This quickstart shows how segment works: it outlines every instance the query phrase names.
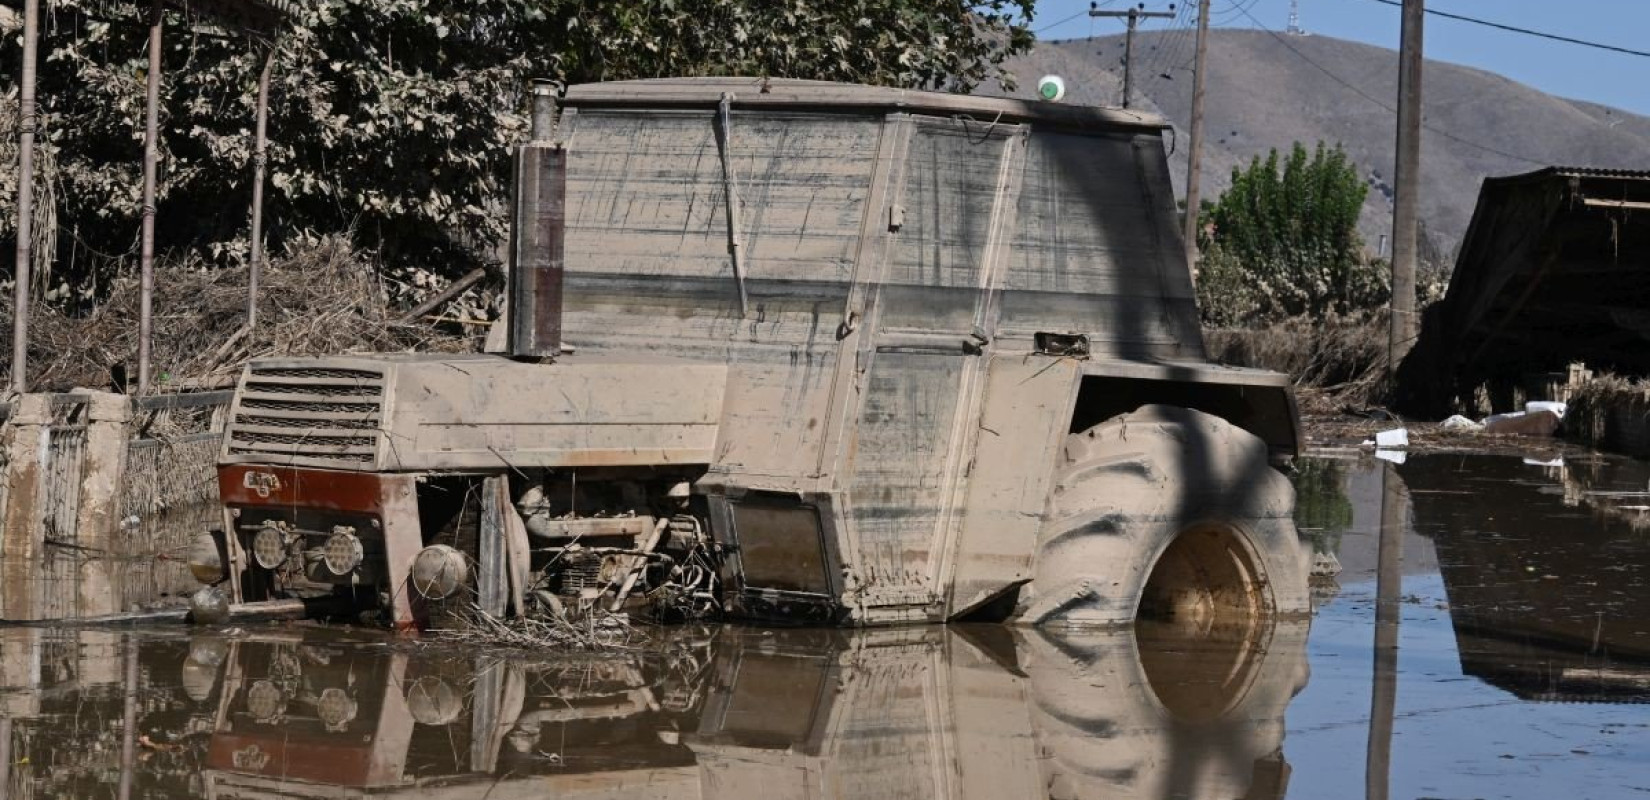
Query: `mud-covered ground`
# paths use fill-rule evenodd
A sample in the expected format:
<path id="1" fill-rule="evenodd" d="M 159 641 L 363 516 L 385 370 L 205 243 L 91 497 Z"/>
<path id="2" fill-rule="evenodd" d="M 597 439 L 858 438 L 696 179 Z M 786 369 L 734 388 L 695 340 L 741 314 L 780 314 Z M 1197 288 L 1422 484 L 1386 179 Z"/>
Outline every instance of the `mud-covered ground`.
<path id="1" fill-rule="evenodd" d="M 1196 798 L 1624 798 L 1650 795 L 1650 467 L 1610 458 L 1530 464 L 1518 456 L 1421 454 L 1398 466 L 1361 456 L 1307 458 L 1298 473 L 1302 537 L 1345 567 L 1337 583 L 1316 586 L 1313 619 L 1198 631 L 1157 625 L 1099 634 L 971 626 L 842 631 L 705 626 L 661 630 L 632 648 L 580 655 L 496 651 L 362 630 L 303 625 L 123 630 L 0 629 L 0 798 L 283 798 L 307 797 L 508 798 Z M 1376 564 L 1384 502 L 1387 519 L 1404 521 L 1395 656 L 1376 657 Z"/>
<path id="2" fill-rule="evenodd" d="M 1437 422 L 1406 420 L 1383 409 L 1355 407 L 1320 391 L 1307 389 L 1297 393 L 1306 449 L 1312 452 L 1332 452 L 1347 456 L 1360 449 L 1373 452 L 1375 448 L 1364 443 L 1374 440 L 1378 432 L 1401 428 L 1407 431 L 1409 444 L 1406 450 L 1411 453 L 1443 453 L 1515 455 L 1545 461 L 1561 457 L 1585 457 L 1593 451 L 1557 436 L 1549 437 L 1490 434 L 1479 431 L 1447 429 Z"/>

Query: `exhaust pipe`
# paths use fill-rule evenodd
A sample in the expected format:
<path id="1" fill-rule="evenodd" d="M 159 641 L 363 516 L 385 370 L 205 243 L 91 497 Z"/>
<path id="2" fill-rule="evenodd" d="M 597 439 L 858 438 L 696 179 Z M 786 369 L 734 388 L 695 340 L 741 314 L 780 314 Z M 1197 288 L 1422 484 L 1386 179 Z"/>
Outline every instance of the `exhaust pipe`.
<path id="1" fill-rule="evenodd" d="M 532 121 L 531 140 L 516 149 L 509 273 L 509 331 L 507 351 L 512 358 L 527 359 L 555 358 L 562 352 L 562 303 L 564 260 L 566 155 L 564 150 L 552 137 L 557 118 L 557 97 L 561 87 L 550 81 L 534 81 L 532 87 Z"/>

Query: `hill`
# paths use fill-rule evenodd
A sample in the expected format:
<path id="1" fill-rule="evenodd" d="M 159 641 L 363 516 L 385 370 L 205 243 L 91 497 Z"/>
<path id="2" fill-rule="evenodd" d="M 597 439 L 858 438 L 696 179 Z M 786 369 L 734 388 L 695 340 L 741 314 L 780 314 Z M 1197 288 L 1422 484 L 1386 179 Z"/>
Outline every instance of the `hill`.
<path id="1" fill-rule="evenodd" d="M 1295 142 L 1340 142 L 1372 184 L 1360 225 L 1372 251 L 1389 227 L 1398 57 L 1393 50 L 1321 36 L 1290 36 L 1255 30 L 1222 29 L 1210 32 L 1203 185 L 1205 197 L 1214 198 L 1229 184 L 1231 169 L 1274 147 L 1284 152 Z M 1555 164 L 1650 170 L 1650 118 L 1596 104 L 1557 97 L 1483 70 L 1430 60 L 1424 68 L 1421 216 L 1434 261 L 1450 262 L 1470 220 L 1481 180 L 1486 177 L 1526 172 Z M 1121 96 L 1122 36 L 1044 43 L 1008 64 L 1022 83 L 1015 95 L 1031 97 L 1038 76 L 1052 72 L 1067 79 L 1069 103 L 1116 106 Z M 1190 102 L 1192 49 L 1184 32 L 1142 32 L 1136 34 L 1136 107 L 1161 113 L 1175 125 L 1176 152 L 1171 158 L 1177 190 L 1183 192 Z"/>

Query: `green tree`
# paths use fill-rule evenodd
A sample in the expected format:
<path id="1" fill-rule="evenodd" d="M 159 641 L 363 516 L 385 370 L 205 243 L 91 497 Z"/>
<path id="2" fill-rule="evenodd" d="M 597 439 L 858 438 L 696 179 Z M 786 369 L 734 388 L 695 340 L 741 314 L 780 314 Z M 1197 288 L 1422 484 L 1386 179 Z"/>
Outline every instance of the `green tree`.
<path id="1" fill-rule="evenodd" d="M 301 235 L 347 231 L 393 264 L 458 272 L 486 256 L 505 233 L 508 146 L 523 132 L 523 81 L 539 76 L 574 82 L 682 75 L 739 74 L 965 89 L 988 79 L 1009 80 L 1000 63 L 1031 44 L 1026 23 L 1035 0 L 845 0 L 833 3 L 755 0 L 305 0 L 294 25 L 279 36 L 273 73 L 266 229 L 273 250 Z M 147 5 L 113 0 L 47 0 L 40 60 L 41 145 L 55 190 L 59 271 L 79 283 L 131 264 L 138 245 Z M 165 40 L 158 245 L 205 253 L 225 264 L 244 258 L 258 54 L 246 38 L 204 19 L 169 13 Z M 0 199 L 0 252 L 10 252 L 14 195 Z M 19 59 L 19 38 L 8 35 L 0 46 L 0 60 L 13 70 Z"/>
<path id="2" fill-rule="evenodd" d="M 1320 459 L 1302 459 L 1297 464 L 1297 470 L 1293 477 L 1297 498 L 1295 520 L 1303 538 L 1310 541 L 1315 552 L 1337 553 L 1342 533 L 1352 525 L 1354 517 L 1352 504 L 1344 489 L 1345 484 L 1344 469 L 1334 462 Z"/>
<path id="3" fill-rule="evenodd" d="M 1364 260 L 1357 222 L 1368 188 L 1340 146 L 1330 148 L 1320 142 L 1311 154 L 1298 142 L 1282 162 L 1276 150 L 1233 172 L 1230 186 L 1214 205 L 1205 207 L 1205 256 L 1199 272 L 1199 295 L 1206 322 L 1221 325 L 1262 323 L 1295 316 L 1316 318 L 1374 307 L 1385 302 L 1389 289 L 1384 272 Z"/>

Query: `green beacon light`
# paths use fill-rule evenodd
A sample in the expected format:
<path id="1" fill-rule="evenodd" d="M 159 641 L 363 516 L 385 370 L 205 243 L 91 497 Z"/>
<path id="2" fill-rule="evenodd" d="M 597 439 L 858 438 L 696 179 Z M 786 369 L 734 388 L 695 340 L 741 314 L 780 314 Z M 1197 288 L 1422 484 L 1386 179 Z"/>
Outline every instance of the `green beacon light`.
<path id="1" fill-rule="evenodd" d="M 1043 101 L 1054 102 L 1060 101 L 1065 96 L 1066 88 L 1063 79 L 1056 75 L 1046 75 L 1038 80 L 1038 95 Z"/>

